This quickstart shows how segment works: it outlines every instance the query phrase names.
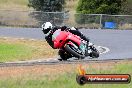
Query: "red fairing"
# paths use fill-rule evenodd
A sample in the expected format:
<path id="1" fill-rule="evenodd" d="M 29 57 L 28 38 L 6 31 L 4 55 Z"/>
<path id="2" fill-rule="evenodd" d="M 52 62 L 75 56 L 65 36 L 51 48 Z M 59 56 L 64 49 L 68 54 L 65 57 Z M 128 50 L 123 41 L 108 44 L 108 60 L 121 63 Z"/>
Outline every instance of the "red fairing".
<path id="1" fill-rule="evenodd" d="M 79 45 L 81 44 L 81 38 L 78 36 L 71 33 L 70 32 L 66 40 L 71 40 Z"/>
<path id="2" fill-rule="evenodd" d="M 68 34 L 68 33 L 64 31 L 60 31 L 58 35 L 59 36 L 55 36 L 57 37 L 53 40 L 54 44 L 54 48 L 61 48 L 64 44 L 66 40 L 66 38 Z"/>
<path id="3" fill-rule="evenodd" d="M 67 40 L 71 40 L 78 44 L 79 46 L 81 43 L 81 38 L 69 32 L 57 30 L 57 31 L 53 33 L 52 41 L 54 42 L 54 48 L 62 48 L 65 44 Z"/>

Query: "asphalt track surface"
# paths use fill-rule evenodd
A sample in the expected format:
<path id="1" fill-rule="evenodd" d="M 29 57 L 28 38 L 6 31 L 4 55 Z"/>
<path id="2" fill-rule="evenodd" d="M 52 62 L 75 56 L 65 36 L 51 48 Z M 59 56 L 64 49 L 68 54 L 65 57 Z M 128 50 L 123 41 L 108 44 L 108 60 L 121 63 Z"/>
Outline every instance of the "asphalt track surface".
<path id="1" fill-rule="evenodd" d="M 91 42 L 97 45 L 106 47 L 110 49 L 110 51 L 104 54 L 101 54 L 99 58 L 97 59 L 92 59 L 93 60 L 114 60 L 127 59 L 131 59 L 132 57 L 132 30 L 122 30 L 106 29 L 93 29 L 95 30 L 87 29 L 80 29 L 81 32 L 88 37 L 89 37 Z M 8 28 L 4 27 L 6 28 L 0 28 L 0 37 L 9 37 L 22 38 L 31 39 L 44 40 L 44 35 L 41 30 L 40 28 Z M 90 60 L 92 60 L 88 58 L 87 58 L 85 59 Z M 53 62 L 52 60 L 51 62 Z"/>

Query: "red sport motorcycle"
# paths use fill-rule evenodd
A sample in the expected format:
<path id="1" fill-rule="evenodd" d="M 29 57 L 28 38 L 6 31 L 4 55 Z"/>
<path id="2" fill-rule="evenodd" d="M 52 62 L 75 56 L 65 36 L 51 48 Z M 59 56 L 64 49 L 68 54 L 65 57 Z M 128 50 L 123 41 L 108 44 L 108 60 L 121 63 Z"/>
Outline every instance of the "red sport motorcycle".
<path id="1" fill-rule="evenodd" d="M 54 48 L 56 49 L 60 49 L 59 50 L 58 54 L 60 55 L 61 59 L 58 60 L 66 60 L 72 57 L 75 57 L 79 59 L 83 59 L 88 56 L 92 57 L 93 58 L 98 58 L 99 56 L 99 52 L 94 46 L 92 43 L 87 44 L 87 42 L 79 37 L 80 36 L 75 35 L 71 33 L 67 30 L 65 31 L 61 31 L 61 29 L 59 29 L 55 31 L 52 36 L 52 40 L 54 44 Z"/>

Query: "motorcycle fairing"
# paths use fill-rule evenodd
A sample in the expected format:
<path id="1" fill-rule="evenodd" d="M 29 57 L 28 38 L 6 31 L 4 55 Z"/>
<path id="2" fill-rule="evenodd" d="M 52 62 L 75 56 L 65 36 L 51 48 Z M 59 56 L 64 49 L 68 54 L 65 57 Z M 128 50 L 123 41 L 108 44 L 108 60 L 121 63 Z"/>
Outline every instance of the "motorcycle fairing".
<path id="1" fill-rule="evenodd" d="M 54 32 L 52 36 L 52 40 L 54 43 L 54 48 L 62 48 L 67 41 L 71 41 L 75 42 L 79 47 L 81 43 L 81 38 L 78 36 L 66 31 L 61 31 L 61 29 L 58 29 L 58 30 Z"/>

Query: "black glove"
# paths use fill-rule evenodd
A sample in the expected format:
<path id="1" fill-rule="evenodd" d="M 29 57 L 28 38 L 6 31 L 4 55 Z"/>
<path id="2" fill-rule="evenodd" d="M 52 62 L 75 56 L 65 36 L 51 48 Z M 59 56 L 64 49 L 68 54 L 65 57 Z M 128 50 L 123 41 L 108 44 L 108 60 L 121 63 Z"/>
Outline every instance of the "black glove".
<path id="1" fill-rule="evenodd" d="M 61 29 L 63 31 L 67 29 L 67 26 L 62 26 Z"/>

